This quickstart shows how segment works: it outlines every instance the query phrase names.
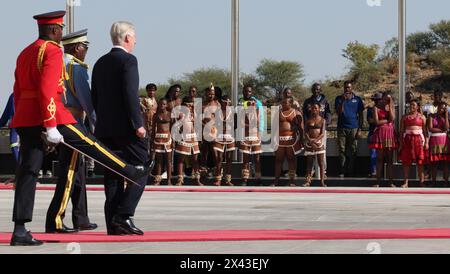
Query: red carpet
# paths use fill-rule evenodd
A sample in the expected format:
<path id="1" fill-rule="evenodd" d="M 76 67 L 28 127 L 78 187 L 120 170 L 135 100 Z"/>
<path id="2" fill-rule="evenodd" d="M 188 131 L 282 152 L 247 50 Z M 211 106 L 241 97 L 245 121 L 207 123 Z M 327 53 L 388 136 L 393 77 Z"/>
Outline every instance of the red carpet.
<path id="1" fill-rule="evenodd" d="M 82 243 L 139 243 L 162 242 L 202 242 L 225 241 L 293 241 L 316 240 L 370 240 L 393 239 L 450 239 L 450 229 L 419 229 L 415 230 L 313 230 L 246 230 L 202 231 L 183 231 L 161 232 L 158 231 L 148 232 L 143 236 L 108 236 L 103 233 L 84 233 L 69 235 L 57 234 L 55 235 L 34 233 L 33 235 L 38 239 L 51 243 L 69 243 L 73 242 Z M 8 244 L 12 234 L 4 233 L 0 233 L 0 244 Z"/>
<path id="2" fill-rule="evenodd" d="M 145 192 L 184 192 L 207 193 L 312 193 L 335 194 L 403 194 L 426 195 L 450 195 L 450 189 L 444 189 L 388 189 L 364 188 L 359 189 L 351 188 L 342 188 L 338 189 L 334 188 L 261 188 L 257 187 L 253 188 L 242 188 L 198 187 L 148 187 Z M 43 191 L 54 191 L 55 187 L 53 186 L 39 185 L 36 190 Z M 104 191 L 104 188 L 100 186 L 88 186 L 87 191 Z M 5 185 L 0 183 L 0 191 L 12 190 L 12 185 Z"/>

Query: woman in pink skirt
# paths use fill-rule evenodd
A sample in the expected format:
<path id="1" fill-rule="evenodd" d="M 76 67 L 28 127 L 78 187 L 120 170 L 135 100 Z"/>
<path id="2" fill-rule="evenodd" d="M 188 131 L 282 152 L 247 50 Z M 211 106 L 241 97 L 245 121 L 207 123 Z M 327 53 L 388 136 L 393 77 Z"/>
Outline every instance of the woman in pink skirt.
<path id="1" fill-rule="evenodd" d="M 382 173 L 385 160 L 386 158 L 387 168 L 387 172 L 391 187 L 395 187 L 393 180 L 393 155 L 398 146 L 397 143 L 397 139 L 394 126 L 395 116 L 395 107 L 393 98 L 387 93 L 380 94 L 376 96 L 382 96 L 382 100 L 379 100 L 373 110 L 374 116 L 374 122 L 376 125 L 369 148 L 377 150 L 377 185 L 374 186 L 379 188 L 382 178 Z"/>
<path id="2" fill-rule="evenodd" d="M 444 175 L 444 179 L 448 185 L 449 179 L 449 168 L 447 162 L 450 161 L 450 148 L 449 150 L 450 141 L 449 137 L 447 133 L 449 129 L 449 119 L 448 106 L 446 102 L 441 102 L 438 107 L 438 113 L 431 115 L 428 119 L 428 128 L 430 135 L 430 140 L 429 144 L 430 150 L 429 154 L 430 154 L 429 158 L 432 170 L 432 178 L 433 182 L 437 183 L 437 175 L 439 164 L 443 162 Z"/>

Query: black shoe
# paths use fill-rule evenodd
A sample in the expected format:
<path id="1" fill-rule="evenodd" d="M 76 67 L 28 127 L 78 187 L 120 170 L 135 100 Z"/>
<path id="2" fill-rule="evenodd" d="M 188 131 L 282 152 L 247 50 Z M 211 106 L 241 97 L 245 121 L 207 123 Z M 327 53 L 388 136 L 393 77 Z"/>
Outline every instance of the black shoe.
<path id="1" fill-rule="evenodd" d="M 91 223 L 87 224 L 80 225 L 77 227 L 74 228 L 80 231 L 89 231 L 96 230 L 98 227 L 98 225 L 94 223 Z"/>
<path id="2" fill-rule="evenodd" d="M 121 217 L 116 215 L 112 220 L 112 226 L 117 230 L 119 230 L 119 232 L 124 231 L 129 233 L 130 234 L 140 235 L 140 236 L 144 235 L 144 232 L 135 226 L 133 220 L 130 218 L 125 219 Z"/>
<path id="3" fill-rule="evenodd" d="M 46 232 L 48 234 L 71 234 L 78 233 L 79 231 L 78 229 L 70 228 L 69 228 L 66 226 L 64 224 L 62 229 L 48 229 L 47 227 Z"/>
<path id="4" fill-rule="evenodd" d="M 14 235 L 12 237 L 10 244 L 10 246 L 40 246 L 44 244 L 44 242 L 34 239 L 31 233 L 32 232 L 27 232 L 27 234 L 26 235 L 21 237 Z"/>
<path id="5" fill-rule="evenodd" d="M 119 236 L 134 235 L 134 234 L 120 227 L 115 227 L 107 230 L 107 235 L 112 236 Z"/>

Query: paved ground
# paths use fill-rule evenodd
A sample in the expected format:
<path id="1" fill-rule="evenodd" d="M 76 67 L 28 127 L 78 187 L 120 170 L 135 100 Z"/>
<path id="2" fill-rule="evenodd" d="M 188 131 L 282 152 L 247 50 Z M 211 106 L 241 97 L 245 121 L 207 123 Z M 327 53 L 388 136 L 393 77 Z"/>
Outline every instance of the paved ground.
<path id="1" fill-rule="evenodd" d="M 146 192 L 143 198 L 136 216 L 136 224 L 145 231 L 235 230 L 283 229 L 306 230 L 356 230 L 438 228 L 450 228 L 450 195 L 335 194 L 267 193 L 210 193 Z M 450 253 L 450 240 L 418 240 L 334 241 L 275 241 L 247 242 L 157 243 L 93 244 L 70 245 L 64 244 L 49 244 L 36 248 L 14 248 L 0 244 L 0 253 L 66 254 L 79 251 L 84 254 L 174 254 L 269 254 L 352 253 L 362 254 L 379 253 Z M 29 229 L 35 232 L 43 231 L 46 210 L 52 195 L 50 191 L 39 191 L 36 198 L 35 219 Z M 13 191 L 0 191 L 0 232 L 8 232 L 12 230 L 11 216 L 13 195 Z M 103 215 L 104 194 L 100 192 L 88 192 L 91 219 L 99 224 L 101 232 L 105 230 Z M 69 213 L 66 223 L 71 225 Z"/>

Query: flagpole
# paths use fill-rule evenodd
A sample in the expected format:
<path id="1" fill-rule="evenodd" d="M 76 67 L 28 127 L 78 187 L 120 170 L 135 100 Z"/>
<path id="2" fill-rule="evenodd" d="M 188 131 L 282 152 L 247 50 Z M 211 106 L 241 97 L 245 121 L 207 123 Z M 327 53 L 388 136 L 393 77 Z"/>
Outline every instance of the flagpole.
<path id="1" fill-rule="evenodd" d="M 234 106 L 237 106 L 239 98 L 238 99 L 239 89 L 239 80 L 240 76 L 239 65 L 239 21 L 239 0 L 231 0 L 231 7 L 232 15 L 231 38 L 231 84 L 232 102 Z M 233 161 L 235 162 L 239 161 L 240 156 L 236 151 L 234 154 Z"/>
<path id="2" fill-rule="evenodd" d="M 66 2 L 66 34 L 69 34 L 74 32 L 74 21 L 75 13 L 74 0 L 65 0 Z"/>
<path id="3" fill-rule="evenodd" d="M 399 118 L 400 120 L 405 113 L 406 95 L 406 77 L 407 79 L 406 70 L 406 57 L 407 59 L 406 52 L 406 0 L 398 0 L 398 25 L 399 31 L 398 29 L 399 51 Z M 400 125 L 400 123 L 397 124 Z"/>

